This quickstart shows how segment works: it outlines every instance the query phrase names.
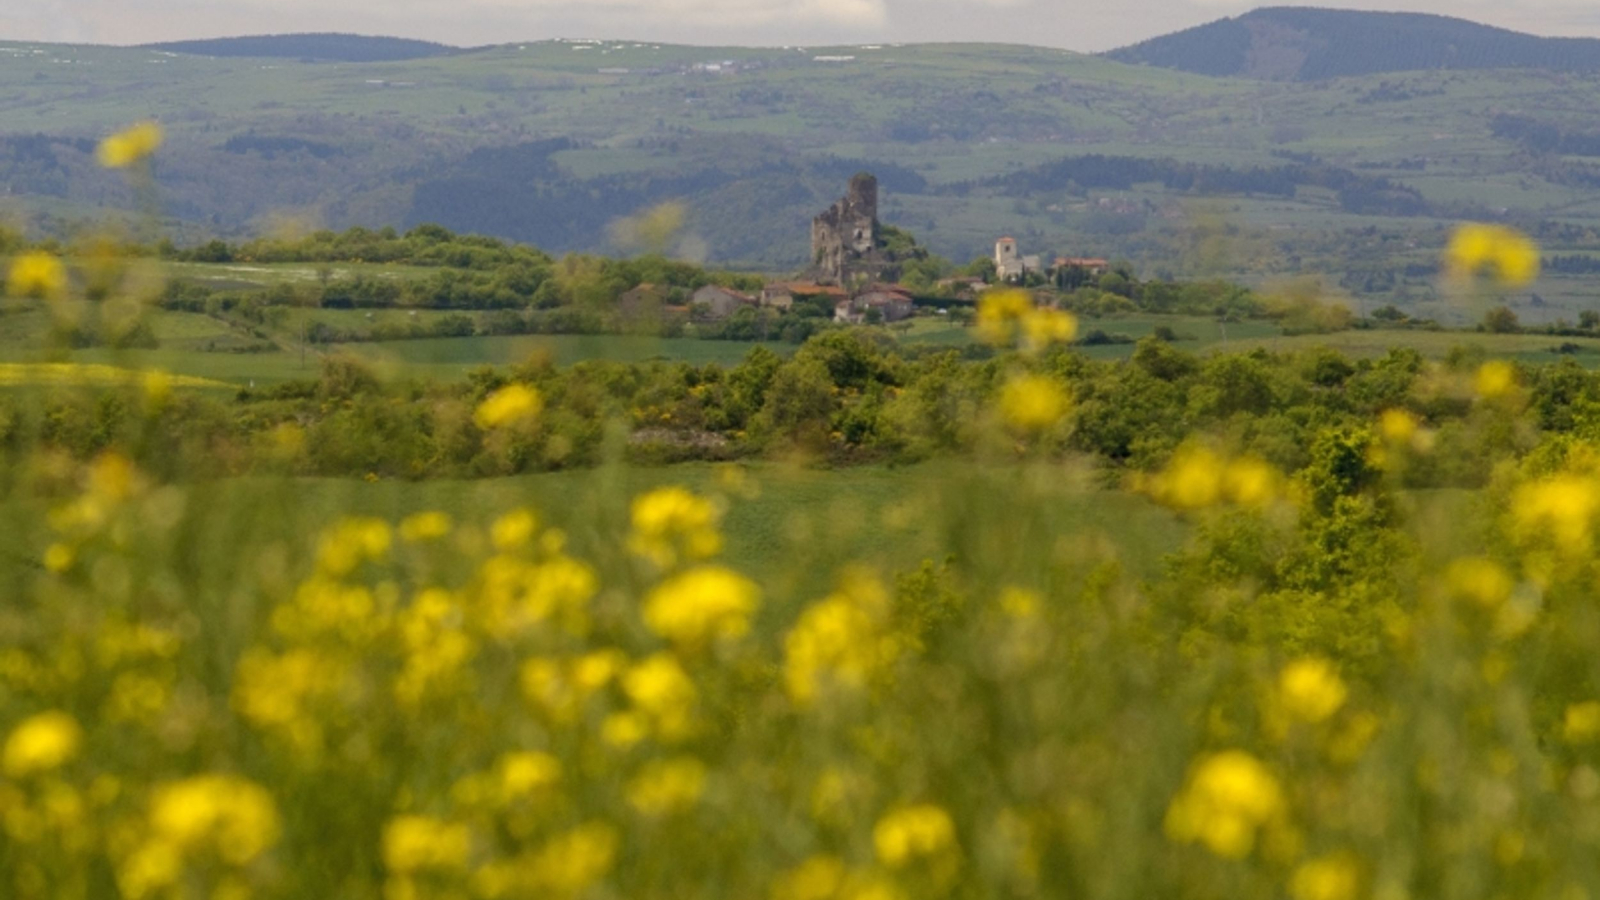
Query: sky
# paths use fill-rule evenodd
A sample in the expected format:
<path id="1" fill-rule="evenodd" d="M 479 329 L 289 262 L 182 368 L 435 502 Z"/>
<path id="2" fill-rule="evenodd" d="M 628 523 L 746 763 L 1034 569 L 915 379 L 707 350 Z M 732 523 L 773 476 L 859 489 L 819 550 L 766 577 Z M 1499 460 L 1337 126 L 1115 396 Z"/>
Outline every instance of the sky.
<path id="1" fill-rule="evenodd" d="M 333 31 L 421 38 L 464 46 L 559 38 L 601 38 L 712 45 L 800 45 L 977 40 L 1044 45 L 1088 52 L 1105 50 L 1266 5 L 1296 5 L 1439 13 L 1542 35 L 1600 37 L 1600 0 L 1143 0 L 702 0 L 0 0 L 0 39 L 122 44 L 232 35 Z"/>

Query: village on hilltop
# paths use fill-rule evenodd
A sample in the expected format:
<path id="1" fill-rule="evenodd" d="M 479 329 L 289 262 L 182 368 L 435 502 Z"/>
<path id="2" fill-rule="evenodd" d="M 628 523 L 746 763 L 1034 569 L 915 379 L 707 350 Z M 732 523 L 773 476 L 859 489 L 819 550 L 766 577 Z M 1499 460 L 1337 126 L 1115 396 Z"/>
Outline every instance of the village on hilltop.
<path id="1" fill-rule="evenodd" d="M 984 290 L 994 284 L 1046 284 L 1071 288 L 1111 270 L 1105 258 L 1058 256 L 1046 267 L 1039 255 L 1023 255 L 1015 238 L 1006 235 L 996 241 L 991 267 L 983 263 L 982 272 L 940 279 L 936 297 L 918 293 L 899 282 L 905 262 L 928 255 L 903 233 L 878 221 L 878 179 L 865 172 L 852 178 L 845 195 L 813 220 L 811 231 L 811 265 L 798 279 L 766 283 L 759 291 L 748 292 L 717 284 L 700 287 L 687 299 L 696 317 L 705 320 L 726 319 L 745 308 L 790 312 L 798 302 L 830 304 L 835 322 L 854 324 L 894 323 L 912 318 L 921 299 L 931 306 L 944 306 L 940 301 L 970 303 Z M 623 295 L 622 304 L 625 308 L 640 298 Z M 644 285 L 628 293 L 632 295 L 651 290 Z"/>

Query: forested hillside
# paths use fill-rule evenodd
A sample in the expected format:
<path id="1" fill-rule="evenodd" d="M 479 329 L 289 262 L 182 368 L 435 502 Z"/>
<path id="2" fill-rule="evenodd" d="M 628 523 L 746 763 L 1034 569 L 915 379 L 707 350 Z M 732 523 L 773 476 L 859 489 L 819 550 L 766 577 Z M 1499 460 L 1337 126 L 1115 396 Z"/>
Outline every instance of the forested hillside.
<path id="1" fill-rule="evenodd" d="M 1209 75 L 1304 81 L 1430 69 L 1461 70 L 1532 68 L 1555 71 L 1590 72 L 1600 70 L 1600 40 L 1544 38 L 1438 15 L 1285 7 L 1269 7 L 1142 42 L 1107 54 L 1111 59 Z"/>
<path id="2" fill-rule="evenodd" d="M 217 57 L 260 57 L 332 62 L 364 62 L 410 60 L 458 52 L 456 48 L 428 41 L 347 34 L 323 34 L 319 33 L 238 37 L 169 42 L 146 45 L 153 50 Z"/>
<path id="3" fill-rule="evenodd" d="M 627 219 L 668 199 L 684 202 L 684 225 L 664 253 L 721 267 L 789 275 L 808 263 L 810 220 L 839 196 L 852 173 L 871 170 L 883 186 L 880 218 L 914 232 L 930 251 L 961 263 L 991 252 L 997 236 L 1014 235 L 1026 254 L 1122 258 L 1150 276 L 1223 276 L 1259 286 L 1308 273 L 1374 307 L 1390 303 L 1439 322 L 1475 323 L 1485 310 L 1456 308 L 1435 289 L 1431 265 L 1448 224 L 1465 218 L 1503 221 L 1535 234 L 1552 255 L 1589 260 L 1600 245 L 1600 162 L 1587 157 L 1600 107 L 1600 74 L 1521 70 L 1392 73 L 1306 82 L 1215 78 L 1042 48 L 967 44 L 828 48 L 704 48 L 602 40 L 512 44 L 398 61 L 319 63 L 405 49 L 379 39 L 307 36 L 201 44 L 202 55 L 163 49 L 0 43 L 0 218 L 34 237 L 67 236 L 156 202 L 164 234 L 184 246 L 290 229 L 412 227 L 426 223 L 533 243 L 551 252 L 629 253 Z M 93 158 L 98 139 L 141 118 L 159 120 L 166 137 L 149 192 L 138 194 Z M 1600 300 L 1600 290 L 1576 276 L 1580 263 L 1505 301 L 1527 322 L 1571 321 Z"/>

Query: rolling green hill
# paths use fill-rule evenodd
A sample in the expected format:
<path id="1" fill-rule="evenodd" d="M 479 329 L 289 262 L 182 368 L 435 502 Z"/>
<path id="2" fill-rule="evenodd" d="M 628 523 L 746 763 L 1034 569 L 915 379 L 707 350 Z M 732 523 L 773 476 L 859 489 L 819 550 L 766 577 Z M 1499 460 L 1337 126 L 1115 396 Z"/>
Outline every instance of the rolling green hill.
<path id="1" fill-rule="evenodd" d="M 145 45 L 149 49 L 215 57 L 275 57 L 324 62 L 366 62 L 407 60 L 457 53 L 457 48 L 437 43 L 419 40 L 346 34 L 314 33 L 239 37 L 168 42 Z"/>
<path id="2" fill-rule="evenodd" d="M 870 168 L 883 183 L 882 219 L 910 230 L 930 250 L 961 262 L 989 252 L 997 235 L 1014 234 L 1028 253 L 1125 257 L 1150 274 L 1221 275 L 1256 283 L 1309 272 L 1368 303 L 1435 304 L 1434 264 L 1450 225 L 1465 218 L 1504 219 L 1534 232 L 1550 254 L 1578 260 L 1510 302 L 1527 322 L 1568 317 L 1600 301 L 1583 270 L 1600 243 L 1600 158 L 1589 154 L 1589 125 L 1600 113 L 1600 74 L 1525 69 L 1411 72 L 1304 82 L 1211 77 L 1051 49 L 975 44 L 812 48 L 711 48 L 605 41 L 512 44 L 394 62 L 319 64 L 292 57 L 215 57 L 141 48 L 0 43 L 0 219 L 35 234 L 73 234 L 83 223 L 134 218 L 135 197 L 120 173 L 102 171 L 93 160 L 96 140 L 136 118 L 159 118 L 168 134 L 154 169 L 164 231 L 180 242 L 269 231 L 438 223 L 538 244 L 551 252 L 630 252 L 613 238 L 616 222 L 664 200 L 684 200 L 689 214 L 669 253 L 722 265 L 785 274 L 807 263 L 810 219 L 838 197 L 850 173 Z"/>
<path id="3" fill-rule="evenodd" d="M 1107 54 L 1112 59 L 1208 75 L 1304 81 L 1421 70 L 1533 69 L 1575 72 L 1600 72 L 1600 40 L 1538 37 L 1446 16 L 1294 7 L 1269 7 L 1145 41 Z"/>

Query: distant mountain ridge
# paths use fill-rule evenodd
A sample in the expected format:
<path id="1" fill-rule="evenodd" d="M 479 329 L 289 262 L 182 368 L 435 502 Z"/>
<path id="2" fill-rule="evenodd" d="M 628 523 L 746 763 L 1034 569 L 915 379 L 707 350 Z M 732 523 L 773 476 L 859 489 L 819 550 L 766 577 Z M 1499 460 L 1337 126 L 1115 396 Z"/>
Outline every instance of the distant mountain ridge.
<path id="1" fill-rule="evenodd" d="M 304 34 L 266 35 L 168 42 L 144 45 L 148 48 L 176 53 L 221 57 L 287 58 L 333 62 L 371 62 L 411 60 L 460 53 L 459 48 L 423 40 L 336 33 L 308 33 Z"/>
<path id="2" fill-rule="evenodd" d="M 1307 81 L 1404 71 L 1527 68 L 1580 72 L 1600 71 L 1600 39 L 1539 37 L 1445 16 L 1411 13 L 1372 12 L 1303 7 L 1268 7 L 1152 39 L 1104 54 L 1108 59 L 1222 77 L 1241 77 L 1280 81 Z"/>

